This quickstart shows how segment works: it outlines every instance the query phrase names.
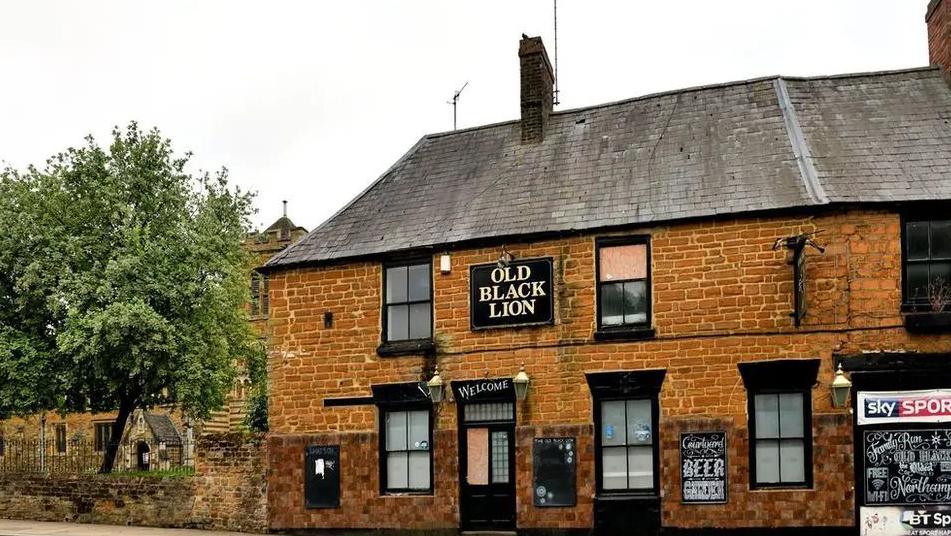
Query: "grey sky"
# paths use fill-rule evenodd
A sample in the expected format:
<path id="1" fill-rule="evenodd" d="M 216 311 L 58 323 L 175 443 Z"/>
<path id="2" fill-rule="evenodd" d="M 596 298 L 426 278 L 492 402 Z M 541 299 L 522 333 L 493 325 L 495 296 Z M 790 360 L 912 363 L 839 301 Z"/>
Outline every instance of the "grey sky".
<path id="1" fill-rule="evenodd" d="M 446 102 L 456 88 L 469 81 L 459 106 L 459 128 L 518 118 L 518 42 L 521 33 L 541 35 L 553 55 L 552 0 L 277 2 L 200 1 L 5 1 L 0 4 L 0 162 L 17 167 L 38 163 L 91 133 L 104 142 L 112 125 L 138 120 L 143 127 L 158 126 L 180 151 L 193 150 L 198 168 L 229 167 L 234 183 L 258 191 L 256 223 L 265 226 L 280 215 L 280 200 L 289 199 L 292 220 L 312 229 L 369 184 L 424 134 L 451 129 L 451 107 Z M 927 0 L 757 0 L 599 1 L 561 0 L 558 5 L 560 110 L 684 87 L 774 74 L 809 75 L 914 67 L 928 64 L 924 16 Z"/>

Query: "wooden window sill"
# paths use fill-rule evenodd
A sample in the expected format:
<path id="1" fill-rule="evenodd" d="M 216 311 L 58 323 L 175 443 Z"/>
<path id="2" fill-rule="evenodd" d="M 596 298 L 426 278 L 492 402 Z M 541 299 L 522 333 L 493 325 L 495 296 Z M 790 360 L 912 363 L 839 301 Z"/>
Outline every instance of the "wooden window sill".
<path id="1" fill-rule="evenodd" d="M 418 340 L 392 341 L 382 343 L 377 349 L 378 355 L 382 357 L 392 357 L 408 355 L 429 354 L 435 352 L 435 345 L 432 339 L 422 339 Z"/>
<path id="2" fill-rule="evenodd" d="M 633 341 L 651 339 L 656 336 L 656 332 L 654 328 L 642 328 L 608 329 L 602 329 L 594 332 L 594 339 L 597 341 Z"/>

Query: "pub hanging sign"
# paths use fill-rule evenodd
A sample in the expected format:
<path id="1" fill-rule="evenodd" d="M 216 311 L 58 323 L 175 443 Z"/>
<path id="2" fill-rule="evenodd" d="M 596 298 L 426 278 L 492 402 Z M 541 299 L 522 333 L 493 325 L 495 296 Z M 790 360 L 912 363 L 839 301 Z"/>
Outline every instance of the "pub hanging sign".
<path id="1" fill-rule="evenodd" d="M 491 264 L 471 266 L 470 271 L 470 299 L 471 325 L 473 329 L 480 329 L 548 324 L 553 323 L 553 313 L 552 258 L 511 261 L 507 265 Z"/>

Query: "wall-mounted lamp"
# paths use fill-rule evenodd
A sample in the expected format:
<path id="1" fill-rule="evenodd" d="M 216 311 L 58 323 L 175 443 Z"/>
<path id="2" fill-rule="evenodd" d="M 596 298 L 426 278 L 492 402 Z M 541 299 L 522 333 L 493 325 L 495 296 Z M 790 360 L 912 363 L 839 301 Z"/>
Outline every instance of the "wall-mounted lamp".
<path id="1" fill-rule="evenodd" d="M 514 256 L 506 250 L 504 245 L 497 261 L 497 266 L 500 268 L 505 268 L 514 260 Z"/>
<path id="2" fill-rule="evenodd" d="M 833 401 L 833 406 L 836 408 L 842 408 L 846 405 L 852 386 L 852 382 L 846 377 L 841 362 L 838 366 L 834 379 L 831 385 L 831 389 Z"/>
<path id="3" fill-rule="evenodd" d="M 520 401 L 526 400 L 530 379 L 525 370 L 524 362 L 523 363 L 518 374 L 514 377 L 513 382 L 515 391 L 516 399 Z"/>
<path id="4" fill-rule="evenodd" d="M 451 256 L 447 253 L 440 256 L 440 273 L 447 274 L 451 272 Z"/>
<path id="5" fill-rule="evenodd" d="M 429 394 L 433 404 L 438 404 L 442 401 L 444 393 L 444 384 L 438 372 L 438 365 L 434 369 L 434 373 L 432 378 L 427 383 Z"/>

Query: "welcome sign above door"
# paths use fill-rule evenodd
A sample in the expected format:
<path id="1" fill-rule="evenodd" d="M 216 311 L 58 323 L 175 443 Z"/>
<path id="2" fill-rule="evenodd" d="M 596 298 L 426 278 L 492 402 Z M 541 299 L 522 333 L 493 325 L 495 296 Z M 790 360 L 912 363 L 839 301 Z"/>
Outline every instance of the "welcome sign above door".
<path id="1" fill-rule="evenodd" d="M 455 380 L 451 382 L 451 385 L 456 401 L 465 403 L 495 401 L 510 401 L 515 400 L 515 394 L 514 385 L 511 378 L 502 378 L 490 379 L 489 378 L 477 380 Z"/>
<path id="2" fill-rule="evenodd" d="M 548 324 L 553 323 L 553 313 L 552 258 L 514 261 L 505 266 L 491 264 L 472 266 L 470 270 L 470 316 L 472 329 L 479 329 Z"/>

